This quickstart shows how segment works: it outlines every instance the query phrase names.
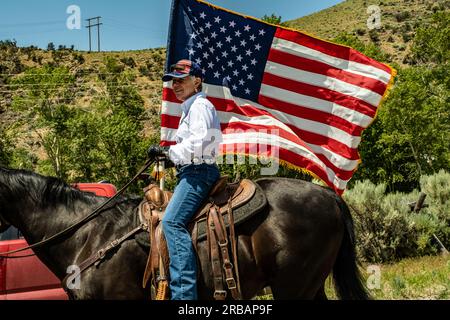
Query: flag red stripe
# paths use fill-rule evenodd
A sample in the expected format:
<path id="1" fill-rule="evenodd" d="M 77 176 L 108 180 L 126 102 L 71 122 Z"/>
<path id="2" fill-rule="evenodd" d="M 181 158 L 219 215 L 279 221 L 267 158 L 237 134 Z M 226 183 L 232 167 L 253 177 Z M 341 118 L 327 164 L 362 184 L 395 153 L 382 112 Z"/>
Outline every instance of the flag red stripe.
<path id="1" fill-rule="evenodd" d="M 329 168 L 342 180 L 348 180 L 352 177 L 353 171 L 349 171 L 338 167 L 322 154 L 318 153 L 314 153 L 299 137 L 276 126 L 267 126 L 238 122 L 234 122 L 229 124 L 224 124 L 223 130 L 223 134 L 229 134 L 237 132 L 240 132 L 251 129 L 256 130 L 267 130 L 269 134 L 275 130 L 279 133 L 279 136 L 285 139 L 293 142 L 306 148 L 307 149 L 318 158 Z"/>
<path id="2" fill-rule="evenodd" d="M 337 188 L 329 179 L 325 171 L 319 166 L 313 162 L 308 159 L 298 155 L 288 150 L 281 148 L 279 151 L 280 155 L 280 159 L 287 161 L 292 164 L 299 167 L 304 168 L 315 174 L 324 181 L 328 181 L 329 183 L 338 194 L 342 194 L 344 190 Z"/>
<path id="3" fill-rule="evenodd" d="M 277 28 L 275 35 L 275 37 L 296 43 L 331 56 L 375 67 L 384 71 L 390 75 L 391 71 L 389 67 L 377 61 L 365 56 L 354 49 L 340 45 L 335 44 L 318 39 L 296 31 Z"/>
<path id="4" fill-rule="evenodd" d="M 297 136 L 277 126 L 273 125 L 270 126 L 250 123 L 238 122 L 233 122 L 225 124 L 221 124 L 221 127 L 223 134 L 241 133 L 246 130 L 251 129 L 258 132 L 265 132 L 257 130 L 265 130 L 268 134 L 276 132 L 279 133 L 278 136 L 293 142 L 305 148 L 314 155 L 314 152 Z"/>
<path id="5" fill-rule="evenodd" d="M 286 149 L 276 147 L 278 148 L 279 158 L 299 167 L 304 168 L 314 173 L 322 179 L 322 180 L 327 181 L 336 189 L 334 190 L 339 190 L 329 179 L 327 174 L 324 169 L 315 162 L 296 153 Z M 240 146 L 239 151 L 231 145 L 222 145 L 221 153 L 239 152 L 243 152 L 248 155 L 252 150 L 248 143 L 244 146 Z M 260 144 L 260 150 L 258 153 L 259 156 L 263 156 L 270 157 L 272 154 L 272 145 Z"/>
<path id="6" fill-rule="evenodd" d="M 178 129 L 180 118 L 180 117 L 164 114 L 162 114 L 161 117 L 161 127 L 164 128 L 174 129 Z"/>
<path id="7" fill-rule="evenodd" d="M 326 124 L 335 127 L 344 131 L 351 135 L 356 136 L 360 136 L 364 129 L 361 127 L 353 124 L 340 117 L 334 115 L 326 112 L 312 109 L 281 101 L 268 97 L 260 95 L 259 100 L 260 104 L 271 108 L 275 108 L 283 112 L 297 117 L 314 121 Z"/>
<path id="8" fill-rule="evenodd" d="M 161 140 L 160 143 L 161 146 L 168 146 L 175 145 L 176 143 L 175 141 Z"/>
<path id="9" fill-rule="evenodd" d="M 370 117 L 374 117 L 376 113 L 376 108 L 364 101 L 354 97 L 335 91 L 312 85 L 299 82 L 293 80 L 280 77 L 266 72 L 261 83 L 268 85 L 291 91 L 300 94 L 332 102 L 353 110 L 355 110 Z"/>
<path id="10" fill-rule="evenodd" d="M 177 99 L 173 90 L 174 89 L 168 88 L 163 88 L 162 96 L 162 100 L 180 104 L 183 102 Z"/>
<path id="11" fill-rule="evenodd" d="M 383 95 L 387 86 L 382 82 L 369 77 L 366 77 L 337 68 L 321 62 L 297 56 L 278 50 L 272 48 L 269 53 L 268 60 L 274 62 L 298 69 L 310 72 L 324 75 L 328 77 L 332 77 L 350 84 L 355 85 L 370 90 L 379 94 L 379 95 Z"/>

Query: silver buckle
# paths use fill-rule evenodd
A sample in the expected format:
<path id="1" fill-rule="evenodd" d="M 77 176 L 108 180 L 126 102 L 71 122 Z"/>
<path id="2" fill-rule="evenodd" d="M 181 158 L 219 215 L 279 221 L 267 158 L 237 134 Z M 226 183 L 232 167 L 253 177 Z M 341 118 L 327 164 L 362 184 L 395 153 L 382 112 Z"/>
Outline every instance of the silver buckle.
<path id="1" fill-rule="evenodd" d="M 227 295 L 227 292 L 225 291 L 220 290 L 216 290 L 214 293 L 214 299 L 217 300 L 220 298 L 225 299 Z"/>
<path id="2" fill-rule="evenodd" d="M 228 289 L 233 290 L 231 289 L 235 289 L 237 288 L 235 279 L 233 278 L 227 278 L 226 281 L 228 288 Z"/>

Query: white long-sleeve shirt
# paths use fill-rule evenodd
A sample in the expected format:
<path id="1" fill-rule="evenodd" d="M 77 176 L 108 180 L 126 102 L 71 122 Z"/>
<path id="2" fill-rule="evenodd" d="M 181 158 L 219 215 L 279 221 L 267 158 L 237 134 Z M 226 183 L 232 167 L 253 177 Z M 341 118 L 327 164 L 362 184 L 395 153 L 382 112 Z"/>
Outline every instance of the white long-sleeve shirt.
<path id="1" fill-rule="evenodd" d="M 176 144 L 171 146 L 169 150 L 169 158 L 177 165 L 196 163 L 201 161 L 213 164 L 218 153 L 219 144 L 223 141 L 220 125 L 220 121 L 214 106 L 206 97 L 205 93 L 199 92 L 181 104 L 182 114 L 176 136 Z"/>

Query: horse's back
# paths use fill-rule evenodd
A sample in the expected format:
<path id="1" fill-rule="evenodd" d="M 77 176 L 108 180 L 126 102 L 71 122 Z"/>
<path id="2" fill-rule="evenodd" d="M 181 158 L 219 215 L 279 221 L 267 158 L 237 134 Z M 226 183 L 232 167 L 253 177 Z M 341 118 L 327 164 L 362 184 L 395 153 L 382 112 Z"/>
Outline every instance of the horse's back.
<path id="1" fill-rule="evenodd" d="M 341 219 L 340 214 L 339 202 L 343 200 L 330 189 L 307 181 L 297 179 L 273 177 L 274 178 L 262 178 L 255 181 L 264 191 L 271 206 L 275 206 L 282 212 L 286 210 L 291 215 L 304 219 L 308 217 L 317 218 L 336 221 Z"/>

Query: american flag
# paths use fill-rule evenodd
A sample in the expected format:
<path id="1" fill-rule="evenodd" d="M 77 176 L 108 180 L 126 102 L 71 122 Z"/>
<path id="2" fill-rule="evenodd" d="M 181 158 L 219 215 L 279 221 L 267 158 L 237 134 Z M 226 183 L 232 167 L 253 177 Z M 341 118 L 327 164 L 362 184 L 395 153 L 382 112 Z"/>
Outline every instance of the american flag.
<path id="1" fill-rule="evenodd" d="M 281 162 L 311 173 L 325 182 L 339 194 L 344 191 L 360 160 L 357 148 L 361 140 L 361 132 L 371 124 L 395 74 L 395 70 L 348 47 L 325 41 L 297 31 L 272 25 L 256 19 L 229 11 L 199 0 L 173 0 L 167 52 L 166 72 L 172 64 L 182 59 L 189 59 L 198 63 L 202 68 L 204 76 L 204 91 L 219 113 L 224 142 L 221 146 L 222 154 L 236 153 L 277 158 Z M 174 94 L 169 81 L 164 83 L 161 130 L 161 146 L 175 144 L 175 136 L 181 114 L 180 103 Z"/>

